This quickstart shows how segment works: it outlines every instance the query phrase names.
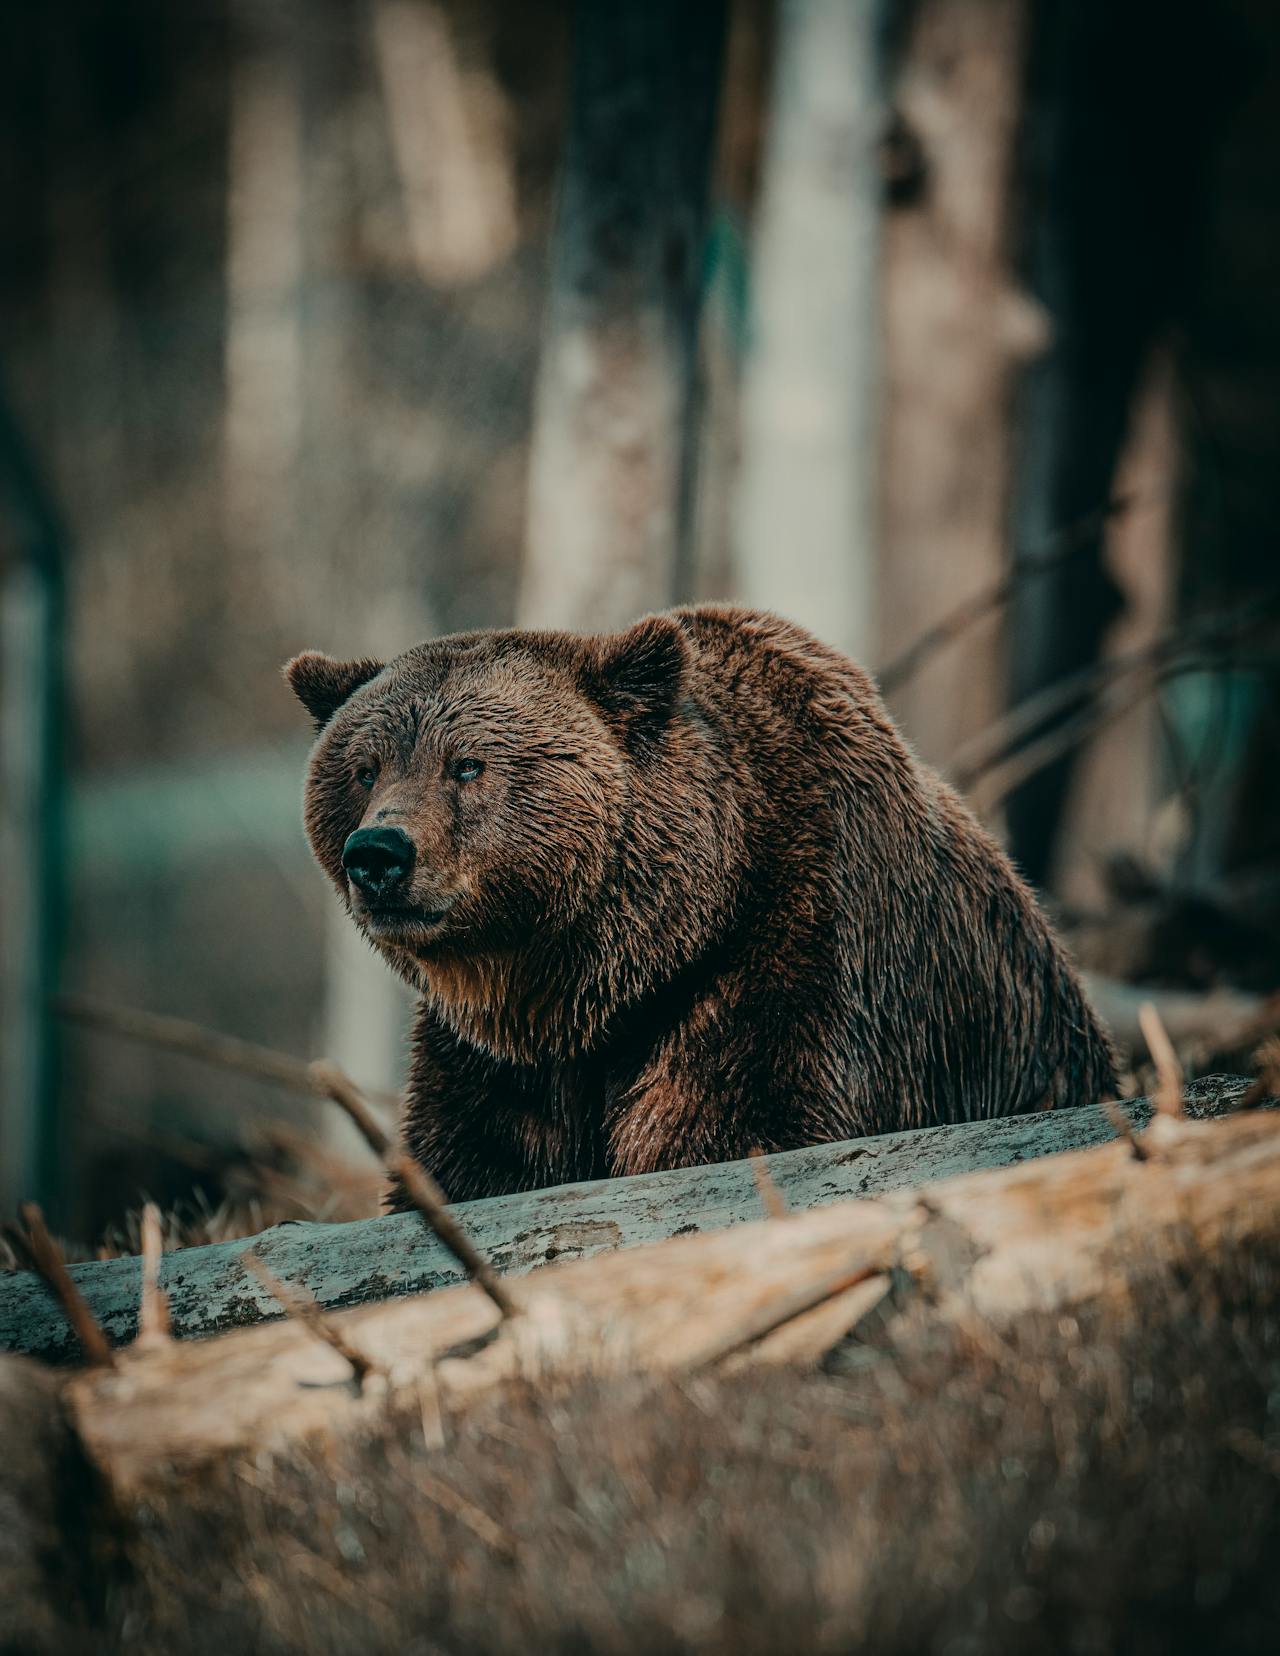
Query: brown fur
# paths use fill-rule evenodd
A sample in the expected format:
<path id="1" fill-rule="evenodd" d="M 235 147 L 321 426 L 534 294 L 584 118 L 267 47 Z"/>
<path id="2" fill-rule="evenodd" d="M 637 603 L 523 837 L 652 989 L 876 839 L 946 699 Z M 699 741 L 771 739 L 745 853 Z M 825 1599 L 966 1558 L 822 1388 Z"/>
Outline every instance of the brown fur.
<path id="1" fill-rule="evenodd" d="M 456 1200 L 579 1178 L 649 1171 L 868 1133 L 1094 1101 L 1113 1086 L 1113 1057 L 1072 970 L 1026 886 L 955 794 L 909 751 L 864 671 L 796 626 L 743 608 L 697 607 L 650 618 L 611 638 L 509 631 L 459 635 L 419 646 L 386 666 L 303 655 L 287 671 L 320 728 L 306 793 L 306 823 L 315 853 L 364 930 L 420 994 L 405 1139 Z M 342 844 L 357 826 L 400 824 L 418 848 L 411 900 L 429 912 L 453 901 L 442 923 L 378 922 L 351 893 L 341 865 Z M 486 765 L 478 780 L 456 781 L 450 769 L 466 756 Z M 378 768 L 369 793 L 354 778 Z"/>

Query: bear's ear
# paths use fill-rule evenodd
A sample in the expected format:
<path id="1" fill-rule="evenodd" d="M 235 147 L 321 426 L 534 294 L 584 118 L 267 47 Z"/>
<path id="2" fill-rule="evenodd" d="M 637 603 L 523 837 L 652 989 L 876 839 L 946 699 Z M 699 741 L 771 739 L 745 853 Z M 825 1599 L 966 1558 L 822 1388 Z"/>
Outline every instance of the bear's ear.
<path id="1" fill-rule="evenodd" d="M 317 731 L 321 730 L 356 690 L 376 676 L 382 669 L 383 663 L 370 659 L 340 662 L 318 651 L 307 651 L 297 656 L 285 666 L 284 673 L 291 687 L 314 720 Z"/>
<path id="2" fill-rule="evenodd" d="M 683 689 L 690 658 L 686 637 L 678 621 L 667 615 L 648 617 L 626 631 L 604 639 L 594 648 L 587 670 L 587 691 L 607 715 L 631 731 L 652 731 L 668 718 Z"/>

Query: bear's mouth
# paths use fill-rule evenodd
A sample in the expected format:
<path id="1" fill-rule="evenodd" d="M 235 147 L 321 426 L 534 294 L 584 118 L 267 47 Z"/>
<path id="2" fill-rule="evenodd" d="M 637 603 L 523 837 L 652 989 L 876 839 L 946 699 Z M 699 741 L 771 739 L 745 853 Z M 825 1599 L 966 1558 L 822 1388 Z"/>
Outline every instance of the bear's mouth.
<path id="1" fill-rule="evenodd" d="M 360 905 L 359 913 L 365 927 L 376 941 L 406 946 L 424 940 L 427 936 L 435 934 L 447 918 L 454 899 L 442 900 L 437 908 L 423 905 Z"/>

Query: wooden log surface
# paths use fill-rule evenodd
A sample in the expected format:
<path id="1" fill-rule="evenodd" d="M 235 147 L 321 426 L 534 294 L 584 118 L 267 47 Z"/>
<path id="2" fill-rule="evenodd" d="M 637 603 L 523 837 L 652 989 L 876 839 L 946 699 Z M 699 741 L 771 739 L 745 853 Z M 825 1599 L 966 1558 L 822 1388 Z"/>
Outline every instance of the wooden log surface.
<path id="1" fill-rule="evenodd" d="M 176 1336 L 201 1336 L 281 1317 L 281 1307 L 240 1262 L 249 1245 L 278 1279 L 307 1291 L 327 1310 L 436 1289 L 462 1280 L 462 1269 L 413 1213 L 339 1224 L 282 1223 L 255 1237 L 165 1254 L 160 1273 Z M 476 1245 L 502 1273 L 520 1274 L 543 1264 L 730 1226 L 765 1216 L 753 1163 L 743 1161 L 561 1187 L 460 1204 L 452 1210 Z M 1109 1142 L 1116 1131 L 1103 1109 L 1092 1107 L 884 1135 L 786 1152 L 764 1158 L 772 1182 L 790 1210 L 803 1210 Z M 38 1278 L 26 1271 L 0 1275 L 0 1350 L 34 1354 L 48 1361 L 73 1361 L 79 1354 L 74 1336 Z M 141 1261 L 128 1257 L 71 1266 L 71 1275 L 112 1342 L 123 1343 L 135 1337 L 140 1296 Z M 1229 1110 L 1249 1083 L 1234 1077 L 1211 1077 L 1193 1084 L 1186 1093 L 1189 1114 L 1209 1115 Z M 1153 1106 L 1145 1099 L 1121 1106 L 1136 1128 L 1150 1122 Z"/>
<path id="2" fill-rule="evenodd" d="M 986 1339 L 1028 1311 L 1063 1311 L 1127 1291 L 1148 1267 L 1278 1236 L 1280 1223 L 1280 1114 L 1248 1111 L 1218 1122 L 1159 1115 L 1142 1137 L 1142 1157 L 1123 1142 L 940 1181 L 923 1192 L 902 1191 L 545 1268 L 511 1285 L 518 1313 L 504 1320 L 475 1285 L 333 1314 L 328 1339 L 303 1320 L 230 1332 L 210 1340 L 144 1345 L 121 1354 L 117 1367 L 75 1370 L 65 1382 L 64 1398 L 79 1440 L 117 1493 L 126 1497 L 227 1455 L 277 1453 L 306 1435 L 354 1432 L 376 1425 L 392 1397 L 441 1423 L 509 1379 L 616 1373 L 689 1374 L 726 1361 L 815 1360 L 846 1338 L 905 1338 L 943 1318 Z M 359 1353 L 363 1384 L 348 1358 Z"/>

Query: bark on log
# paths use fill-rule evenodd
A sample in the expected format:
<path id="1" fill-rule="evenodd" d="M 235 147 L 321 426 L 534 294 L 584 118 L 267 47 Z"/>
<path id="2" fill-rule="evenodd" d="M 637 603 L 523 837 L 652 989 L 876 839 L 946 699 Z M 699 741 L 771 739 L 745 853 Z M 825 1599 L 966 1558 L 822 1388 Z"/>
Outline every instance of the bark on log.
<path id="1" fill-rule="evenodd" d="M 133 1496 L 165 1478 L 230 1454 L 276 1452 L 312 1432 L 351 1432 L 376 1423 L 391 1396 L 448 1415 L 507 1379 L 590 1373 L 689 1373 L 723 1360 L 815 1360 L 845 1338 L 910 1330 L 939 1317 L 999 1329 L 1027 1311 L 1075 1308 L 1121 1289 L 1150 1265 L 1182 1249 L 1201 1252 L 1275 1237 L 1280 1227 L 1280 1115 L 1246 1112 L 1220 1123 L 1159 1116 L 1145 1136 L 1142 1160 L 1123 1142 L 941 1182 L 927 1191 L 859 1201 L 550 1268 L 514 1286 L 522 1312 L 498 1326 L 493 1305 L 472 1285 L 407 1302 L 338 1313 L 331 1321 L 375 1373 L 357 1388 L 349 1361 L 300 1322 L 241 1330 L 208 1342 L 173 1343 L 127 1354 L 116 1370 L 79 1370 L 63 1391 L 78 1437 L 118 1495 Z"/>
<path id="2" fill-rule="evenodd" d="M 251 1238 L 165 1254 L 160 1275 L 176 1336 L 197 1336 L 280 1318 L 281 1308 L 261 1283 L 245 1274 L 240 1257 L 250 1244 L 276 1277 L 311 1294 L 322 1309 L 335 1309 L 440 1288 L 463 1280 L 459 1265 L 413 1213 L 342 1224 L 284 1223 Z M 743 1161 L 529 1192 L 457 1205 L 453 1211 L 472 1241 L 501 1273 L 521 1273 L 543 1264 L 730 1226 L 765 1216 L 754 1164 Z M 772 1181 L 790 1210 L 797 1211 L 1108 1142 L 1116 1136 L 1111 1120 L 1097 1107 L 877 1136 L 763 1157 Z M 37 1355 L 49 1361 L 76 1360 L 79 1348 L 60 1311 L 34 1274 L 19 1272 L 0 1277 L 0 1349 Z M 135 1337 L 142 1263 L 134 1257 L 71 1266 L 71 1275 L 112 1342 L 123 1343 Z M 1250 1083 L 1239 1078 L 1216 1077 L 1195 1083 L 1186 1094 L 1191 1114 L 1213 1114 L 1228 1109 Z M 1123 1107 L 1139 1129 L 1151 1120 L 1151 1103 L 1139 1099 Z"/>

